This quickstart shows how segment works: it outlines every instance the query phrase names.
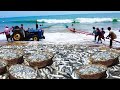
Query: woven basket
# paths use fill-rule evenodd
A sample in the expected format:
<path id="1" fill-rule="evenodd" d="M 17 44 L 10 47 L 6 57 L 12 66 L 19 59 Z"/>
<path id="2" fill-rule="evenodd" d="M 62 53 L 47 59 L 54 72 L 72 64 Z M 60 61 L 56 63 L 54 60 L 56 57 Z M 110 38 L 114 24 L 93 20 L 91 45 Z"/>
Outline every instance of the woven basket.
<path id="1" fill-rule="evenodd" d="M 8 60 L 4 60 L 8 62 L 8 66 L 10 66 L 16 64 L 20 64 L 24 62 L 23 56 L 21 56 L 21 57 L 13 59 Z"/>
<path id="2" fill-rule="evenodd" d="M 20 79 L 13 76 L 9 73 L 9 79 Z M 37 78 L 32 78 L 35 79 Z"/>
<path id="3" fill-rule="evenodd" d="M 78 76 L 82 79 L 102 79 L 104 77 L 105 79 L 106 75 L 106 71 L 103 72 L 90 75 L 83 75 L 79 74 L 78 70 L 77 73 L 76 71 L 77 75 L 80 75 Z"/>
<path id="4" fill-rule="evenodd" d="M 7 62 L 2 60 L 0 62 L 4 62 L 6 65 L 2 67 L 0 67 L 0 74 L 4 74 L 7 70 Z"/>
<path id="5" fill-rule="evenodd" d="M 15 49 L 9 48 L 7 49 L 7 48 L 4 50 L 9 50 L 13 52 L 9 52 L 12 54 L 12 53 L 16 54 L 16 56 L 20 55 L 18 56 L 20 57 L 15 57 L 11 59 L 9 58 L 4 59 L 4 58 L 2 59 L 8 62 L 8 66 L 10 66 L 16 64 L 20 64 L 24 62 L 23 56 L 24 54 L 23 50 L 19 49 Z M 2 53 L 4 54 L 5 51 Z M 4 57 L 6 57 L 5 54 Z"/>
<path id="6" fill-rule="evenodd" d="M 18 79 L 16 78 L 9 73 L 9 79 Z"/>
<path id="7" fill-rule="evenodd" d="M 36 61 L 32 62 L 28 62 L 30 66 L 34 67 L 43 68 L 52 64 L 53 62 L 52 58 L 47 60 L 42 61 L 38 61 L 34 62 Z"/>
<path id="8" fill-rule="evenodd" d="M 27 60 L 30 66 L 32 67 L 43 68 L 47 66 L 52 65 L 53 61 L 52 58 L 53 60 L 54 54 L 50 53 L 51 52 L 46 51 L 46 55 L 48 52 L 50 54 L 50 58 L 49 56 L 48 60 L 44 60 L 36 61 L 31 61 Z"/>
<path id="9" fill-rule="evenodd" d="M 12 75 L 11 74 L 9 70 L 10 66 L 8 69 L 9 79 L 20 79 Z M 31 66 L 25 65 L 26 66 L 30 67 Z M 37 77 L 36 78 L 32 78 L 32 79 L 36 79 Z"/>
<path id="10" fill-rule="evenodd" d="M 79 69 L 81 69 L 80 67 L 77 71 L 76 69 L 76 74 L 82 79 L 101 79 L 106 78 L 107 75 L 106 72 L 107 69 L 105 71 L 93 74 L 87 74 L 83 75 L 79 73 Z M 99 65 L 104 67 L 107 68 L 107 67 L 103 65 L 99 64 Z"/>
<path id="11" fill-rule="evenodd" d="M 115 65 L 119 63 L 119 61 L 118 57 L 114 59 L 111 59 L 103 61 L 98 61 L 90 60 L 92 64 L 101 64 L 107 66 L 107 67 Z"/>

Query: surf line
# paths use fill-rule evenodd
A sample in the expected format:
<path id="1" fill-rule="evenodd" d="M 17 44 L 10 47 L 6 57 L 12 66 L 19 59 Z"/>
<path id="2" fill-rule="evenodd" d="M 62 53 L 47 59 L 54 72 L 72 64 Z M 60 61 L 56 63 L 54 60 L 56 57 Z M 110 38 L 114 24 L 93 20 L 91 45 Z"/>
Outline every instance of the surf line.
<path id="1" fill-rule="evenodd" d="M 68 30 L 73 32 L 76 33 L 74 32 L 79 33 L 88 35 L 95 36 L 91 33 L 87 32 L 79 30 L 79 31 L 72 28 L 67 28 Z M 120 41 L 114 40 L 113 41 L 120 43 Z"/>

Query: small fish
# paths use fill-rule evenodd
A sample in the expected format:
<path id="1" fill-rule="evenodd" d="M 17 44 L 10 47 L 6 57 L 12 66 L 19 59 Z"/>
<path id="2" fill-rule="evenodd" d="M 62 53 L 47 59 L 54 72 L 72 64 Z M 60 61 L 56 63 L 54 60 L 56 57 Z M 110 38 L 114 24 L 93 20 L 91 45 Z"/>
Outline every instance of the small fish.
<path id="1" fill-rule="evenodd" d="M 107 77 L 105 78 L 109 78 L 110 77 L 109 70 L 106 71 Z"/>
<path id="2" fill-rule="evenodd" d="M 116 79 L 120 79 L 120 77 L 118 76 L 110 76 Z"/>
<path id="3" fill-rule="evenodd" d="M 63 78 L 64 76 L 63 75 L 59 75 L 49 74 L 50 76 L 58 78 Z"/>
<path id="4" fill-rule="evenodd" d="M 79 78 L 75 71 L 73 71 L 72 76 L 71 74 L 72 79 L 80 79 L 80 76 Z"/>

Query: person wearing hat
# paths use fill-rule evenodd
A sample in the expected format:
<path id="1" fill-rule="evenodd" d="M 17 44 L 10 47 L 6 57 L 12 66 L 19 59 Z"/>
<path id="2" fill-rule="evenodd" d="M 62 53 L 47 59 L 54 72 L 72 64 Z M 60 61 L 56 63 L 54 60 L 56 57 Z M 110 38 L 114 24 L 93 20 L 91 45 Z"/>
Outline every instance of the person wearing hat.
<path id="1" fill-rule="evenodd" d="M 8 39 L 10 38 L 12 42 L 11 34 L 10 36 L 10 30 L 8 26 L 6 26 L 4 30 L 5 36 L 6 34 L 7 41 L 10 41 Z"/>

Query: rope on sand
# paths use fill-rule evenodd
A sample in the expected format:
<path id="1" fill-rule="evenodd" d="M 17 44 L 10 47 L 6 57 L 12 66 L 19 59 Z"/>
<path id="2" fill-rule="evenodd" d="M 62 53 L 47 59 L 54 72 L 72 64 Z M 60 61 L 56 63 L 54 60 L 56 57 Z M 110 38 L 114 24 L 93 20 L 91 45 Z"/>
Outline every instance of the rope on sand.
<path id="1" fill-rule="evenodd" d="M 79 30 L 80 31 L 76 30 L 75 30 L 71 28 L 67 28 L 68 30 L 74 32 L 84 34 L 94 36 L 92 33 L 87 32 Z M 113 41 L 120 43 L 120 41 L 114 40 Z"/>
<path id="2" fill-rule="evenodd" d="M 68 30 L 74 32 L 83 34 L 95 36 L 91 33 L 80 30 L 78 31 L 79 30 L 75 30 L 72 28 L 68 28 Z"/>

